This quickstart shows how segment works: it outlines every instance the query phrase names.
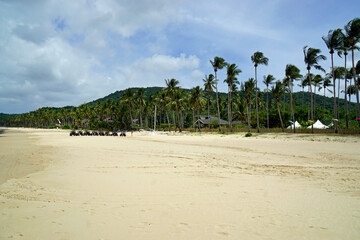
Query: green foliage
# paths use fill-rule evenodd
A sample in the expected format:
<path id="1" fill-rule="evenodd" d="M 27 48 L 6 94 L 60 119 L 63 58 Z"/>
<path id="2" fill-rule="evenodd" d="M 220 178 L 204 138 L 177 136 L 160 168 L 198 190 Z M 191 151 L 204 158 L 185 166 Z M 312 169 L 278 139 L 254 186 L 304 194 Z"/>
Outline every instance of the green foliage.
<path id="1" fill-rule="evenodd" d="M 70 129 L 70 128 L 69 124 L 66 124 L 62 126 L 61 129 Z"/>
<path id="2" fill-rule="evenodd" d="M 245 137 L 251 137 L 252 135 L 252 133 L 251 132 L 247 132 L 245 135 Z"/>

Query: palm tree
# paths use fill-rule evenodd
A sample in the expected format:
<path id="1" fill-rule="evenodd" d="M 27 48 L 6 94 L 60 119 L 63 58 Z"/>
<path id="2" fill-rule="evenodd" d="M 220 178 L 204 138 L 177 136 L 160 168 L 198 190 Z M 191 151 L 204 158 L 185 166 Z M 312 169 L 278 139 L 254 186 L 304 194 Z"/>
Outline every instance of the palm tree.
<path id="1" fill-rule="evenodd" d="M 173 78 L 171 79 L 165 79 L 166 87 L 166 91 L 167 95 L 170 99 L 170 101 L 173 101 L 174 96 L 175 92 L 178 87 L 179 81 Z M 173 109 L 172 108 L 173 112 L 173 125 L 176 126 L 175 119 L 175 110 Z"/>
<path id="2" fill-rule="evenodd" d="M 319 92 L 323 87 L 324 91 L 323 106 L 323 119 L 325 119 L 325 96 L 326 90 L 327 88 L 332 86 L 331 81 L 329 76 L 326 76 L 323 81 L 322 84 L 323 84 L 322 87 L 319 88 Z M 332 93 L 332 91 L 328 89 L 329 92 Z"/>
<path id="3" fill-rule="evenodd" d="M 326 60 L 326 58 L 325 56 L 320 54 L 322 50 L 313 48 L 308 48 L 308 46 L 306 46 L 303 48 L 304 56 L 304 61 L 307 68 L 309 81 L 310 93 L 310 97 L 311 101 L 310 102 L 311 116 L 312 124 L 313 122 L 314 124 L 313 107 L 312 89 L 311 86 L 311 77 L 310 73 L 311 67 L 314 67 L 316 69 L 324 71 L 324 69 L 317 63 L 321 60 Z M 312 125 L 312 133 L 314 132 L 313 130 L 313 123 Z"/>
<path id="4" fill-rule="evenodd" d="M 208 107 L 208 116 L 209 122 L 210 120 L 210 104 L 211 94 L 214 92 L 213 87 L 215 86 L 214 75 L 211 74 L 208 76 L 205 75 L 205 79 L 203 79 L 204 85 L 204 91 L 207 92 L 208 98 L 207 97 Z M 209 123 L 209 129 L 210 127 L 210 122 Z M 220 125 L 220 121 L 219 119 L 219 123 Z"/>
<path id="5" fill-rule="evenodd" d="M 350 41 L 348 36 L 341 32 L 341 36 L 340 34 L 341 40 L 342 42 L 340 47 L 338 49 L 338 55 L 340 58 L 343 53 L 344 57 L 344 66 L 345 74 L 344 72 L 345 82 L 345 102 L 346 120 L 346 128 L 348 128 L 349 120 L 349 114 L 347 100 L 347 96 L 346 92 L 347 86 L 347 74 L 348 76 L 347 69 L 347 59 L 348 51 L 349 51 L 351 47 L 350 45 Z"/>
<path id="6" fill-rule="evenodd" d="M 136 98 L 138 105 L 139 103 L 139 111 L 140 125 L 141 129 L 143 127 L 142 118 L 142 108 L 145 102 L 144 98 L 145 96 L 145 89 L 143 88 L 139 88 L 137 91 L 136 96 L 137 100 Z"/>
<path id="7" fill-rule="evenodd" d="M 223 81 L 226 82 L 228 85 L 228 119 L 231 133 L 232 131 L 232 120 L 231 103 L 231 93 L 233 82 L 236 82 L 237 80 L 237 75 L 242 72 L 237 66 L 236 64 L 227 64 L 227 78 Z"/>
<path id="8" fill-rule="evenodd" d="M 257 51 L 259 52 L 255 52 L 251 57 L 251 61 L 254 63 L 255 71 L 255 81 L 256 87 L 255 85 L 256 92 L 255 94 L 256 98 L 256 108 L 257 126 L 257 132 L 260 132 L 259 127 L 258 107 L 258 97 L 257 93 L 258 89 L 257 84 L 257 66 L 260 65 L 268 65 L 268 63 L 269 59 L 262 54 L 264 53 Z"/>
<path id="9" fill-rule="evenodd" d="M 318 75 L 315 75 L 312 82 L 314 86 L 314 115 L 316 118 L 316 89 L 320 86 L 323 81 L 323 77 L 321 75 L 317 74 Z"/>
<path id="10" fill-rule="evenodd" d="M 221 127 L 220 120 L 221 118 L 220 113 L 220 109 L 218 93 L 218 89 L 217 84 L 218 82 L 217 77 L 217 73 L 218 69 L 223 69 L 227 64 L 223 58 L 215 56 L 213 62 L 211 59 L 210 62 L 213 67 L 215 75 L 215 81 L 216 95 L 217 109 L 218 117 L 219 127 L 219 131 L 221 131 Z"/>
<path id="11" fill-rule="evenodd" d="M 134 105 L 134 95 L 133 91 L 129 88 L 127 89 L 126 89 L 121 97 L 121 102 L 126 105 L 129 109 L 130 121 L 132 127 L 133 122 L 132 109 Z"/>
<path id="12" fill-rule="evenodd" d="M 269 85 L 273 84 L 274 79 L 275 80 L 274 76 L 269 74 L 269 75 L 262 77 L 264 78 L 263 82 L 266 86 L 267 95 L 266 93 L 267 100 L 266 104 L 267 116 L 267 127 L 269 130 L 269 114 L 268 110 L 269 106 L 268 100 L 269 90 Z"/>
<path id="13" fill-rule="evenodd" d="M 324 41 L 329 50 L 330 56 L 331 54 L 332 73 L 333 77 L 334 99 L 334 119 L 337 119 L 337 115 L 336 98 L 336 92 L 335 85 L 336 87 L 335 79 L 334 66 L 333 62 L 333 58 L 334 50 L 340 48 L 342 43 L 342 40 L 341 29 L 337 29 L 335 30 L 331 30 L 329 31 L 327 36 L 325 37 L 324 35 L 322 38 Z M 335 133 L 339 132 L 338 131 L 337 126 L 337 120 L 333 120 L 335 121 Z"/>
<path id="14" fill-rule="evenodd" d="M 194 108 L 194 109 L 197 113 L 198 121 L 197 119 L 198 125 L 198 131 L 200 131 L 200 120 L 199 122 L 200 116 L 200 110 L 202 106 L 202 100 L 203 102 L 202 95 L 203 93 L 201 88 L 199 87 L 201 86 L 196 86 L 191 90 L 190 97 L 190 101 L 192 104 Z"/>
<path id="15" fill-rule="evenodd" d="M 344 29 L 347 35 L 352 54 L 352 65 L 353 73 L 354 85 L 356 90 L 357 106 L 357 110 L 356 117 L 358 118 L 360 117 L 360 113 L 359 94 L 359 89 L 358 84 L 356 80 L 355 68 L 354 57 L 354 51 L 356 48 L 356 44 L 359 43 L 360 39 L 360 18 L 354 18 L 353 20 L 349 21 L 347 25 L 344 26 Z"/>
<path id="16" fill-rule="evenodd" d="M 245 82 L 243 91 L 244 93 L 244 97 L 246 101 L 247 118 L 248 126 L 248 132 L 250 132 L 251 113 L 251 108 L 250 110 L 251 104 L 251 100 L 253 93 L 255 89 L 255 82 L 253 78 L 250 78 L 249 80 Z"/>
<path id="17" fill-rule="evenodd" d="M 345 73 L 345 69 L 342 67 L 334 67 L 334 72 L 335 80 L 338 79 L 338 90 L 337 94 L 338 92 L 337 101 L 337 119 L 339 119 L 339 110 L 340 94 L 340 80 L 344 78 Z"/>
<path id="18" fill-rule="evenodd" d="M 290 95 L 290 110 L 293 123 L 294 131 L 295 134 L 295 116 L 294 111 L 292 94 L 293 90 L 292 91 L 293 85 L 293 81 L 296 80 L 297 80 L 303 76 L 300 74 L 300 70 L 294 65 L 288 64 L 287 63 L 285 71 L 285 75 L 287 79 L 288 86 Z"/>
<path id="19" fill-rule="evenodd" d="M 275 84 L 275 86 L 272 86 L 271 92 L 274 97 L 276 101 L 277 108 L 280 121 L 282 130 L 284 133 L 284 126 L 281 114 L 280 107 L 280 98 L 285 94 L 285 90 L 283 84 L 279 81 L 278 80 Z"/>

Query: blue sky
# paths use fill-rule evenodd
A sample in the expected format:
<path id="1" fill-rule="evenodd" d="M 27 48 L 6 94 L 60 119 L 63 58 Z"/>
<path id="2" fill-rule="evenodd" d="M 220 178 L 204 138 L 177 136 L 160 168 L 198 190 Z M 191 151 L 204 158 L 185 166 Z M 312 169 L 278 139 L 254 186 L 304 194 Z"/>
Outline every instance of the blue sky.
<path id="1" fill-rule="evenodd" d="M 0 112 L 11 113 L 19 113 L 31 111 L 44 106 L 59 107 L 70 105 L 76 106 L 107 95 L 117 90 L 133 87 L 165 86 L 164 79 L 175 78 L 179 80 L 181 87 L 189 88 L 203 84 L 202 79 L 213 71 L 209 60 L 217 56 L 223 57 L 230 63 L 236 63 L 242 72 L 239 76 L 240 82 L 254 76 L 254 69 L 250 57 L 255 51 L 261 51 L 269 60 L 269 66 L 260 66 L 258 70 L 259 86 L 263 90 L 262 75 L 272 74 L 278 79 L 283 79 L 285 66 L 290 63 L 299 67 L 305 73 L 302 48 L 306 45 L 320 49 L 329 59 L 321 63 L 326 70 L 330 70 L 330 57 L 322 38 L 329 30 L 343 27 L 347 22 L 359 16 L 360 2 L 351 0 L 337 1 L 304 0 L 300 1 L 286 0 L 261 1 L 257 0 L 231 1 L 200 0 L 196 1 L 184 0 L 98 0 L 57 1 L 53 0 L 0 0 Z M 219 74 L 219 91 L 226 91 L 226 86 L 222 81 L 226 77 L 223 69 Z M 335 65 L 343 66 L 343 60 L 335 56 Z M 354 59 L 359 60 L 358 51 Z"/>

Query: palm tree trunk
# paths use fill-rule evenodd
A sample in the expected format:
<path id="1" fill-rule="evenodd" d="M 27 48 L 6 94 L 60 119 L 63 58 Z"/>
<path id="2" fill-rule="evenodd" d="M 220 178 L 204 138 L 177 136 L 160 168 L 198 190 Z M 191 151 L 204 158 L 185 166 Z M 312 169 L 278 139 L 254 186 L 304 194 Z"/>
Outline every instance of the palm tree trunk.
<path id="1" fill-rule="evenodd" d="M 200 127 L 200 123 L 199 118 L 200 120 L 199 111 L 199 107 L 197 110 L 198 119 L 197 123 L 198 122 L 197 126 L 198 124 L 198 131 L 200 132 L 201 131 Z"/>
<path id="2" fill-rule="evenodd" d="M 256 87 L 255 91 L 256 97 L 256 110 L 257 126 L 257 130 L 258 134 L 260 132 L 259 128 L 259 124 L 258 109 L 258 95 L 257 80 L 257 68 L 255 65 L 255 79 Z"/>
<path id="3" fill-rule="evenodd" d="M 337 120 L 337 116 L 336 99 L 336 85 L 334 69 L 333 58 L 333 53 L 331 53 L 331 58 L 332 70 L 333 80 L 334 102 L 334 115 L 335 129 L 335 133 L 338 133 Z"/>
<path id="4" fill-rule="evenodd" d="M 310 109 L 310 101 L 311 103 L 310 99 L 310 95 L 311 97 L 310 92 L 310 87 L 308 84 L 308 97 L 307 101 L 308 113 L 308 119 L 312 118 L 311 117 L 310 114 L 311 116 Z"/>
<path id="5" fill-rule="evenodd" d="M 290 110 L 293 123 L 293 129 L 294 133 L 296 132 L 295 127 L 295 119 L 294 115 L 293 102 L 292 95 L 292 91 L 291 86 L 289 81 L 288 88 L 289 86 L 290 96 Z M 291 81 L 292 83 L 292 78 Z"/>
<path id="6" fill-rule="evenodd" d="M 356 118 L 359 118 L 360 116 L 360 112 L 359 95 L 359 90 L 358 85 L 356 79 L 355 67 L 353 66 L 355 66 L 354 61 L 354 46 L 352 46 L 352 60 L 353 76 L 354 82 L 356 93 L 357 103 L 357 107 Z M 360 125 L 360 120 L 359 123 Z"/>
<path id="7" fill-rule="evenodd" d="M 208 93 L 208 118 L 209 124 L 208 122 L 208 127 L 210 130 L 210 123 L 211 125 L 210 118 L 210 93 Z"/>
<path id="8" fill-rule="evenodd" d="M 155 103 L 154 117 L 154 131 L 156 131 L 156 124 L 157 114 L 156 116 L 157 107 Z"/>
<path id="9" fill-rule="evenodd" d="M 339 119 L 339 112 L 340 106 L 339 101 L 340 103 L 340 77 L 338 80 L 338 89 L 337 104 L 337 119 Z"/>
<path id="10" fill-rule="evenodd" d="M 175 116 L 175 112 L 173 109 L 172 113 L 173 121 L 173 125 L 175 128 L 176 131 L 176 121 Z"/>
<path id="11" fill-rule="evenodd" d="M 324 85 L 324 92 L 323 105 L 323 119 L 325 119 L 325 94 L 326 88 Z"/>
<path id="12" fill-rule="evenodd" d="M 140 124 L 141 129 L 143 127 L 142 122 L 142 117 L 141 104 L 140 107 L 139 111 L 140 110 L 139 112 Z"/>
<path id="13" fill-rule="evenodd" d="M 217 72 L 215 69 L 214 73 L 215 71 L 215 75 L 216 89 L 216 93 L 217 109 L 218 117 L 219 131 L 221 131 L 220 116 L 220 111 L 219 100 L 218 95 L 217 80 Z"/>
<path id="14" fill-rule="evenodd" d="M 313 128 L 314 121 L 313 114 L 313 102 L 312 91 L 311 82 L 310 69 L 308 66 L 308 74 L 309 80 L 310 96 L 310 106 L 311 112 L 310 112 L 312 124 L 311 127 L 312 125 L 311 130 L 312 128 L 311 132 L 314 133 Z"/>
<path id="15" fill-rule="evenodd" d="M 165 111 L 166 116 L 167 118 L 168 126 L 168 130 L 170 133 L 170 124 L 169 117 L 167 111 Z"/>
<path id="16" fill-rule="evenodd" d="M 269 109 L 268 96 L 269 92 L 268 91 L 268 84 L 267 86 L 267 129 L 269 129 L 269 112 L 268 109 L 269 111 L 268 107 Z"/>
<path id="17" fill-rule="evenodd" d="M 232 119 L 231 112 L 231 86 L 229 83 L 228 88 L 228 118 L 230 130 L 232 133 L 232 121 L 231 117 Z"/>
<path id="18" fill-rule="evenodd" d="M 349 116 L 348 111 L 347 96 L 347 92 L 346 94 L 347 88 L 347 74 L 346 63 L 346 59 L 347 53 L 344 53 L 345 63 L 345 103 L 346 119 L 346 128 L 348 128 Z"/>
<path id="19" fill-rule="evenodd" d="M 314 86 L 314 115 L 315 119 L 317 119 L 316 116 L 316 86 Z"/>
<path id="20" fill-rule="evenodd" d="M 280 122 L 281 124 L 282 132 L 284 132 L 284 126 L 280 110 L 279 101 L 280 100 L 276 100 L 278 113 L 279 115 Z"/>
<path id="21" fill-rule="evenodd" d="M 247 103 L 247 114 L 248 122 L 247 120 L 248 124 L 248 132 L 250 132 L 250 120 L 249 107 L 250 103 L 251 102 Z"/>

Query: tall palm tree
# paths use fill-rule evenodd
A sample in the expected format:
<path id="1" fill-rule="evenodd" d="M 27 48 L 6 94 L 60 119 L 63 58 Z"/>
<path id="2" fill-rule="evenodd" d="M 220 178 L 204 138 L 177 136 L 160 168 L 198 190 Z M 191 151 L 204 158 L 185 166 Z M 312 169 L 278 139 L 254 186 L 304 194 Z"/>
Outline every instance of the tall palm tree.
<path id="1" fill-rule="evenodd" d="M 325 96 L 326 90 L 327 88 L 332 86 L 330 78 L 330 76 L 326 76 L 323 81 L 322 83 L 322 87 L 319 88 L 319 92 L 323 87 L 324 91 L 323 106 L 323 119 L 325 119 Z M 333 92 L 329 89 L 327 90 L 331 93 Z"/>
<path id="2" fill-rule="evenodd" d="M 221 131 L 221 126 L 220 121 L 221 117 L 220 114 L 220 107 L 218 94 L 218 90 L 217 83 L 218 83 L 217 76 L 217 72 L 219 69 L 223 69 L 227 64 L 223 58 L 215 56 L 213 62 L 211 59 L 210 62 L 213 67 L 215 75 L 215 81 L 216 95 L 217 109 L 218 117 L 219 127 L 219 131 Z"/>
<path id="3" fill-rule="evenodd" d="M 339 110 L 340 94 L 340 80 L 344 78 L 345 73 L 345 69 L 342 67 L 334 67 L 334 72 L 335 80 L 338 79 L 338 86 L 337 95 L 338 93 L 337 100 L 337 119 L 339 119 Z"/>
<path id="4" fill-rule="evenodd" d="M 127 89 L 126 89 L 121 97 L 121 102 L 126 105 L 129 109 L 130 121 L 131 127 L 133 123 L 133 121 L 132 110 L 134 106 L 134 95 L 133 91 L 129 88 Z"/>
<path id="5" fill-rule="evenodd" d="M 358 84 L 356 80 L 355 68 L 354 57 L 354 51 L 356 48 L 357 43 L 359 43 L 360 39 L 360 18 L 354 18 L 353 20 L 349 21 L 347 25 L 344 26 L 344 29 L 347 35 L 349 43 L 351 48 L 352 56 L 352 65 L 354 84 L 356 91 L 357 105 L 357 109 L 356 116 L 358 119 L 360 117 L 360 113 L 359 94 L 359 88 Z"/>
<path id="6" fill-rule="evenodd" d="M 334 119 L 337 119 L 337 115 L 336 96 L 336 88 L 334 68 L 333 59 L 334 50 L 340 48 L 342 43 L 342 36 L 341 29 L 337 29 L 335 30 L 331 30 L 329 31 L 327 36 L 323 36 L 322 38 L 324 41 L 329 50 L 330 55 L 331 55 L 332 75 L 333 75 L 334 101 Z M 335 121 L 335 133 L 339 132 L 338 131 L 337 126 L 337 120 L 333 120 Z"/>
<path id="7" fill-rule="evenodd" d="M 192 104 L 194 108 L 197 113 L 198 121 L 197 119 L 198 125 L 198 131 L 200 131 L 200 120 L 199 122 L 200 116 L 200 111 L 202 107 L 203 97 L 202 98 L 203 93 L 201 88 L 199 87 L 201 86 L 196 86 L 191 90 L 190 97 L 190 101 Z"/>
<path id="8" fill-rule="evenodd" d="M 311 87 L 311 77 L 310 73 L 311 67 L 314 67 L 315 69 L 325 71 L 318 63 L 321 60 L 326 60 L 326 58 L 325 56 L 320 54 L 322 50 L 313 48 L 308 48 L 308 46 L 306 46 L 303 48 L 304 56 L 304 61 L 307 68 L 309 81 L 310 93 L 310 100 L 311 118 L 312 122 L 314 124 L 313 108 L 312 88 Z M 311 130 L 312 128 L 312 133 L 314 133 L 313 128 L 313 124 L 312 125 Z"/>
<path id="9" fill-rule="evenodd" d="M 281 125 L 282 130 L 284 133 L 284 126 L 281 114 L 280 107 L 280 99 L 285 93 L 285 89 L 283 85 L 280 81 L 277 81 L 275 84 L 275 86 L 272 86 L 271 92 L 275 99 L 277 107 L 279 117 Z"/>
<path id="10" fill-rule="evenodd" d="M 312 82 L 314 86 L 314 115 L 316 118 L 316 89 L 321 86 L 321 85 L 323 81 L 323 77 L 319 74 L 315 75 Z"/>
<path id="11" fill-rule="evenodd" d="M 263 82 L 266 86 L 266 92 L 267 90 L 266 99 L 267 99 L 266 103 L 267 119 L 267 127 L 269 130 L 269 114 L 268 110 L 269 106 L 268 100 L 269 90 L 269 85 L 273 84 L 273 81 L 275 81 L 275 79 L 273 75 L 269 74 L 269 75 L 263 77 Z"/>
<path id="12" fill-rule="evenodd" d="M 205 74 L 205 79 L 203 79 L 204 85 L 204 91 L 207 92 L 208 98 L 207 96 L 208 108 L 208 112 L 209 126 L 208 126 L 210 129 L 210 105 L 211 95 L 214 91 L 215 82 L 214 79 L 214 75 L 210 74 L 208 75 L 210 76 L 206 76 Z"/>
<path id="13" fill-rule="evenodd" d="M 257 80 L 257 69 L 258 65 L 268 65 L 269 58 L 268 60 L 268 58 L 264 56 L 262 52 L 257 51 L 251 56 L 251 60 L 254 64 L 255 70 L 255 80 L 256 88 L 255 86 L 256 92 L 255 91 L 256 101 L 256 108 L 257 126 L 257 132 L 260 132 L 259 127 L 258 107 L 258 96 L 257 91 L 258 93 Z"/>
<path id="14" fill-rule="evenodd" d="M 250 132 L 251 113 L 250 106 L 251 108 L 251 101 L 253 93 L 255 89 L 255 82 L 253 78 L 250 78 L 249 80 L 245 82 L 243 92 L 244 92 L 244 96 L 246 103 L 247 116 L 248 128 L 248 132 Z"/>
<path id="15" fill-rule="evenodd" d="M 345 82 L 345 102 L 346 120 L 346 128 L 348 128 L 349 122 L 349 114 L 347 100 L 347 96 L 346 92 L 347 86 L 347 74 L 348 76 L 347 69 L 347 59 L 348 51 L 351 49 L 349 37 L 345 34 L 341 32 L 341 36 L 340 34 L 341 40 L 342 42 L 340 47 L 338 49 L 338 55 L 340 58 L 343 54 L 344 56 L 344 66 L 345 74 L 344 72 Z"/>
<path id="16" fill-rule="evenodd" d="M 139 113 L 140 125 L 141 129 L 143 127 L 142 116 L 142 108 L 145 102 L 144 98 L 145 96 L 145 89 L 143 88 L 139 88 L 136 93 L 136 98 L 138 99 L 136 99 L 139 106 Z"/>
<path id="17" fill-rule="evenodd" d="M 297 80 L 303 76 L 300 73 L 300 71 L 295 65 L 287 64 L 285 70 L 285 75 L 287 79 L 288 86 L 290 95 L 290 110 L 293 123 L 293 129 L 295 134 L 295 116 L 294 111 L 292 94 L 293 90 L 293 81 L 296 80 Z"/>
<path id="18" fill-rule="evenodd" d="M 171 79 L 165 79 L 166 87 L 166 91 L 167 95 L 170 99 L 170 101 L 173 101 L 174 95 L 177 88 L 179 88 L 178 83 L 179 85 L 179 81 L 173 78 Z M 172 109 L 173 115 L 173 125 L 176 126 L 175 117 L 175 111 L 176 110 Z"/>
<path id="19" fill-rule="evenodd" d="M 227 78 L 223 81 L 226 82 L 228 85 L 228 119 L 231 133 L 232 131 L 232 120 L 231 103 L 231 94 L 233 82 L 237 81 L 237 75 L 242 72 L 237 66 L 236 64 L 227 64 Z"/>

